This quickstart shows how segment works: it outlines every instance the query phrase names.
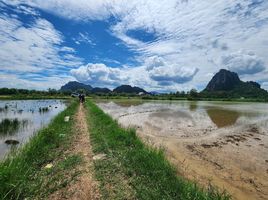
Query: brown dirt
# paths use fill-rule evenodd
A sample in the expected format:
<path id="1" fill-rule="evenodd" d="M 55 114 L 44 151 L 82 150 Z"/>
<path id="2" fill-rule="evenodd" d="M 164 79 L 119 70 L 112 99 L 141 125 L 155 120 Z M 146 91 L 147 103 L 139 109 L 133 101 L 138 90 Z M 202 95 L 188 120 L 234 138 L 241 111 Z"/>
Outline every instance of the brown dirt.
<path id="1" fill-rule="evenodd" d="M 189 179 L 194 180 L 205 187 L 210 184 L 216 186 L 221 190 L 227 190 L 228 193 L 232 195 L 233 199 L 242 200 L 253 200 L 251 199 L 261 200 L 268 199 L 268 190 L 267 173 L 268 173 L 265 150 L 266 146 L 260 148 L 256 143 L 263 141 L 266 145 L 267 137 L 259 134 L 251 132 L 251 135 L 247 133 L 242 133 L 235 135 L 220 137 L 210 141 L 207 140 L 200 142 L 195 141 L 194 143 L 189 142 L 171 141 L 161 141 L 159 144 L 164 146 L 169 160 L 179 169 L 179 174 Z M 160 141 L 156 138 L 150 138 L 154 144 Z M 262 136 L 260 140 L 256 140 L 256 135 Z"/>
<path id="2" fill-rule="evenodd" d="M 73 142 L 69 150 L 68 149 L 69 154 L 79 154 L 83 157 L 83 162 L 77 166 L 77 170 L 81 173 L 76 180 L 72 181 L 65 187 L 57 191 L 50 196 L 49 199 L 57 200 L 60 199 L 83 200 L 97 200 L 101 198 L 100 193 L 98 189 L 98 183 L 94 180 L 93 165 L 93 155 L 91 149 L 89 134 L 85 114 L 85 110 L 82 104 L 80 104 L 79 109 L 75 117 L 76 122 L 75 127 L 76 134 L 74 138 Z"/>

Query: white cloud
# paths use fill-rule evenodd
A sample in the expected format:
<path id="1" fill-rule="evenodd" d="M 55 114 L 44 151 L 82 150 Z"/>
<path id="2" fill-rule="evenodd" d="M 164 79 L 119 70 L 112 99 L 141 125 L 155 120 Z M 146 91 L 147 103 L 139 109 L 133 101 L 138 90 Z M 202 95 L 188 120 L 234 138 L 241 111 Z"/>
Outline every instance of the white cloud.
<path id="1" fill-rule="evenodd" d="M 44 19 L 38 18 L 26 27 L 20 20 L 11 17 L 0 13 L 0 26 L 2 27 L 0 33 L 0 55 L 1 59 L 0 66 L 3 70 L 27 72 L 38 72 L 62 66 L 67 67 L 71 67 L 81 65 L 81 59 L 78 58 L 72 55 L 74 49 L 67 47 L 59 47 L 63 42 L 63 37 L 61 33 L 55 30 L 55 29 L 51 23 Z M 60 52 L 66 56 L 60 56 Z M 68 60 L 68 55 L 71 56 Z"/>
<path id="2" fill-rule="evenodd" d="M 122 69 L 118 68 L 114 68 L 108 67 L 104 64 L 100 63 L 92 64 L 94 63 L 89 63 L 88 65 L 82 66 L 77 69 L 73 69 L 72 68 L 71 73 L 78 81 L 91 84 L 95 86 L 95 85 L 99 86 L 104 85 L 119 85 L 123 82 L 127 80 L 126 79 L 128 75 L 123 72 L 126 72 Z"/>
<path id="3" fill-rule="evenodd" d="M 261 88 L 262 88 L 268 91 L 268 82 L 265 82 L 261 84 Z"/>
<path id="4" fill-rule="evenodd" d="M 105 5 L 106 5 L 106 1 L 104 0 L 97 0 L 99 1 L 93 0 L 45 0 L 47 1 L 41 0 L 3 0 L 6 3 L 12 5 L 19 5 L 26 4 L 33 7 L 38 8 L 63 17 L 66 18 L 77 20 L 100 20 L 104 19 L 108 17 L 110 13 Z"/>
<path id="5" fill-rule="evenodd" d="M 76 37 L 72 39 L 76 42 L 75 43 L 79 45 L 79 44 L 84 43 L 88 44 L 92 46 L 95 46 L 96 44 L 90 37 L 88 33 L 82 33 L 80 32 L 77 37 Z"/>
<path id="6" fill-rule="evenodd" d="M 178 84 L 185 83 L 191 81 L 198 71 L 198 68 L 184 67 L 177 66 L 176 64 L 168 64 L 164 59 L 160 57 L 155 56 L 153 57 L 149 57 L 145 62 L 150 79 L 151 78 L 159 83 L 159 85 L 171 85 L 175 83 L 180 83 Z"/>
<path id="7" fill-rule="evenodd" d="M 27 79 L 19 77 L 18 75 L 6 73 L 1 73 L 0 76 L 0 83 L 1 87 L 14 88 L 25 89 L 25 88 L 29 89 L 33 89 L 46 90 L 49 88 L 53 88 L 58 89 L 67 82 L 70 81 L 75 81 L 74 77 L 70 76 L 63 76 L 65 75 L 55 76 L 41 77 L 37 79 Z"/>
<path id="8" fill-rule="evenodd" d="M 165 65 L 165 62 L 163 58 L 157 56 L 153 56 L 148 58 L 145 60 L 145 65 L 147 66 L 147 70 L 151 70 L 156 67 L 160 67 Z"/>
<path id="9" fill-rule="evenodd" d="M 192 68 L 180 67 L 182 68 L 171 66 L 160 66 L 162 67 L 157 67 L 150 71 L 149 72 L 150 77 L 154 80 L 158 82 L 159 82 L 160 85 L 170 85 L 176 83 L 184 83 L 190 81 L 191 81 L 198 71 L 198 69 L 196 68 Z"/>
<path id="10" fill-rule="evenodd" d="M 154 90 L 170 90 L 175 91 L 179 89 L 185 88 L 185 85 L 180 85 L 191 80 L 198 70 L 197 68 L 187 68 L 183 67 L 179 68 L 175 66 L 168 66 L 162 58 L 154 57 L 150 58 L 146 62 L 149 66 L 141 66 L 133 68 L 129 67 L 119 68 L 113 68 L 101 63 L 95 63 L 97 64 L 90 63 L 84 66 L 80 66 L 79 68 L 71 70 L 71 74 L 79 81 L 85 83 L 91 84 L 93 86 L 107 87 L 111 89 L 119 85 L 124 84 L 130 84 L 130 85 L 143 87 L 149 91 Z"/>
<path id="11" fill-rule="evenodd" d="M 1 71 L 0 78 L 0 83 L 1 87 L 12 87 L 37 89 L 58 88 L 68 80 L 75 80 L 70 75 L 66 75 L 66 72 L 71 68 L 82 64 L 82 59 L 75 56 L 75 51 L 72 47 L 63 46 L 64 41 L 64 37 L 61 32 L 57 31 L 51 23 L 45 19 L 41 18 L 34 8 L 28 7 L 29 6 L 18 5 L 14 11 L 15 14 L 8 14 L 5 9 L 1 10 L 0 17 L 0 67 Z M 24 22 L 19 17 L 18 13 L 31 16 L 28 21 Z M 0 3 L 0 9 L 5 8 L 6 4 Z"/>
<path id="12" fill-rule="evenodd" d="M 225 56 L 222 57 L 222 64 L 228 68 L 230 70 L 236 72 L 241 75 L 248 74 L 255 74 L 261 72 L 265 70 L 265 65 L 263 60 L 257 57 L 254 53 L 250 52 L 246 52 L 241 51 L 234 53 L 233 53 L 229 55 Z"/>

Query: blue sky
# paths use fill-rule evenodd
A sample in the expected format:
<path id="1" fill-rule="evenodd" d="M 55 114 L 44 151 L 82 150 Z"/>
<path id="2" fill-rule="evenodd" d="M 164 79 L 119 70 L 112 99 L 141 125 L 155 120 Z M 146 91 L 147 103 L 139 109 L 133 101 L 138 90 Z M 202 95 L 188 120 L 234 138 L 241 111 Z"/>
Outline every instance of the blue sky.
<path id="1" fill-rule="evenodd" d="M 122 84 L 128 84 L 142 87 L 149 91 L 175 91 L 188 90 L 192 88 L 203 89 L 214 74 L 222 68 L 237 72 L 244 81 L 252 80 L 260 83 L 264 89 L 268 89 L 268 58 L 267 54 L 268 40 L 268 1 L 262 0 L 219 0 L 215 1 L 183 0 L 98 0 L 0 0 L 0 87 L 12 87 L 44 90 L 50 88 L 58 88 L 69 81 L 76 80 L 97 87 L 107 87 L 111 89 Z"/>

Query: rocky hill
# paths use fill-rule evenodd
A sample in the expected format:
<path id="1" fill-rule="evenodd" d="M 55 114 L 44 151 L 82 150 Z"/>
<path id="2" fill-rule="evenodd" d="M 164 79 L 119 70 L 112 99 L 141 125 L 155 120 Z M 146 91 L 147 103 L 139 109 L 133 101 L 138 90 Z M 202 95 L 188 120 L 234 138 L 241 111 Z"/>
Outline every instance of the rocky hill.
<path id="1" fill-rule="evenodd" d="M 96 87 L 92 89 L 91 92 L 94 93 L 110 93 L 111 91 L 111 90 L 107 88 L 102 88 Z"/>
<path id="2" fill-rule="evenodd" d="M 229 71 L 225 69 L 222 69 L 218 72 L 217 72 L 209 82 L 205 89 L 200 93 L 202 96 L 211 97 L 216 97 L 229 98 L 227 97 L 236 98 L 240 97 L 251 98 L 268 98 L 268 93 L 266 90 L 262 89 L 259 83 L 251 81 L 247 82 L 241 81 L 237 73 Z"/>
<path id="3" fill-rule="evenodd" d="M 92 86 L 88 85 L 75 81 L 71 81 L 61 87 L 60 91 L 67 92 L 74 92 L 80 89 L 82 89 L 86 91 L 86 92 L 90 92 L 93 89 Z"/>
<path id="4" fill-rule="evenodd" d="M 235 87 L 241 83 L 241 81 L 238 76 L 235 72 L 231 72 L 227 70 L 223 69 L 221 69 L 218 73 L 217 72 L 209 82 L 205 90 L 208 91 L 226 91 L 234 89 Z"/>
<path id="5" fill-rule="evenodd" d="M 60 91 L 65 92 L 76 92 L 79 90 L 85 90 L 86 93 L 95 93 L 93 94 L 101 93 L 105 93 L 105 94 L 113 92 L 111 90 L 107 88 L 93 87 L 92 86 L 77 82 L 78 81 L 71 81 L 61 87 Z M 137 87 L 133 87 L 129 85 L 121 85 L 113 90 L 114 93 L 121 93 L 134 94 L 138 94 L 141 92 L 145 94 L 147 94 L 147 92 L 141 88 Z"/>
<path id="6" fill-rule="evenodd" d="M 113 92 L 118 93 L 133 93 L 137 94 L 141 93 L 141 92 L 145 94 L 147 93 L 144 89 L 137 87 L 133 87 L 129 85 L 122 85 L 118 87 L 113 90 Z"/>

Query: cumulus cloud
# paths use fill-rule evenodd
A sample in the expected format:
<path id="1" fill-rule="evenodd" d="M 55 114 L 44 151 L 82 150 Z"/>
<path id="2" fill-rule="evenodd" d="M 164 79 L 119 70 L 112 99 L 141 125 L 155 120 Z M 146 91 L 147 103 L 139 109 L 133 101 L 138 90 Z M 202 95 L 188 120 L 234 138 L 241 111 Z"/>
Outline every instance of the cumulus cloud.
<path id="1" fill-rule="evenodd" d="M 89 63 L 88 65 L 82 66 L 77 69 L 73 69 L 70 71 L 71 73 L 78 81 L 91 84 L 95 86 L 96 85 L 118 85 L 125 81 L 128 75 L 122 72 L 125 71 L 119 68 L 114 68 L 108 67 L 104 64 L 100 63 L 92 64 L 94 63 Z"/>
<path id="2" fill-rule="evenodd" d="M 162 57 L 153 56 L 155 57 L 150 57 L 146 59 L 145 64 L 147 67 L 148 73 L 150 77 L 151 78 L 156 81 L 161 85 L 170 85 L 175 83 L 179 83 L 179 84 L 187 82 L 193 79 L 193 78 L 196 74 L 198 72 L 198 68 L 186 67 L 182 67 L 167 63 Z"/>
<path id="3" fill-rule="evenodd" d="M 156 67 L 164 66 L 165 64 L 165 62 L 163 58 L 157 56 L 153 56 L 148 58 L 145 60 L 145 65 L 147 68 L 147 70 L 151 70 Z"/>
<path id="4" fill-rule="evenodd" d="M 113 68 L 101 63 L 95 63 L 97 64 L 90 63 L 84 66 L 80 66 L 79 68 L 70 70 L 71 75 L 75 77 L 78 81 L 90 84 L 94 86 L 103 86 L 111 88 L 123 84 L 129 84 L 144 87 L 150 88 L 166 86 L 175 86 L 175 89 L 180 84 L 186 83 L 191 80 L 195 76 L 199 69 L 195 68 L 179 67 L 173 65 L 169 65 L 165 62 L 163 58 L 159 57 L 151 57 L 146 60 L 144 65 L 137 67 L 133 68 L 129 67 L 119 68 Z"/>
<path id="5" fill-rule="evenodd" d="M 178 68 L 170 66 L 162 66 L 160 67 L 156 67 L 149 71 L 149 74 L 152 79 L 159 82 L 161 85 L 165 85 L 169 84 L 170 85 L 176 83 L 185 83 L 189 81 L 191 81 L 198 71 L 198 69 L 196 68 L 188 68 L 184 67 Z"/>
<path id="6" fill-rule="evenodd" d="M 241 75 L 250 74 L 255 74 L 261 72 L 265 70 L 265 65 L 263 60 L 255 55 L 255 54 L 251 52 L 247 52 L 239 51 L 240 52 L 233 53 L 229 55 L 225 56 L 222 57 L 222 64 L 228 68 L 230 70 L 236 72 Z"/>

